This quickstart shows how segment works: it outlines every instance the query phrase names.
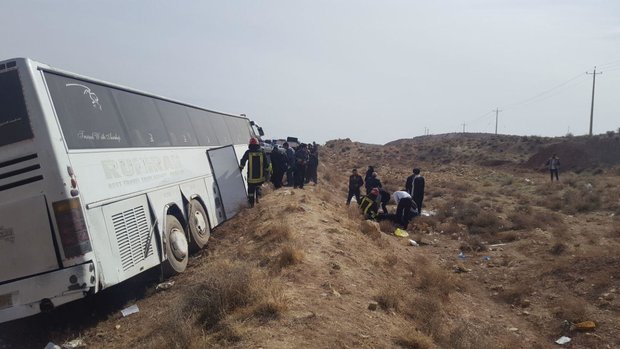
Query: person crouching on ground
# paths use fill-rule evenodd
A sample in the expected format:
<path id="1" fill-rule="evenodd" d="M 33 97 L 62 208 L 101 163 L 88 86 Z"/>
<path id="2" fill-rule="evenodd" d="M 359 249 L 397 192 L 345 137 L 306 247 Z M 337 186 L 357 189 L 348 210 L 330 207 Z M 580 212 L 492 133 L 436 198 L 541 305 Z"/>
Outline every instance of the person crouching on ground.
<path id="1" fill-rule="evenodd" d="M 349 205 L 351 200 L 354 195 L 356 199 L 356 201 L 359 205 L 360 199 L 360 188 L 363 186 L 364 182 L 361 176 L 358 174 L 357 169 L 353 169 L 352 174 L 349 178 L 349 184 L 348 195 L 346 204 Z"/>
<path id="2" fill-rule="evenodd" d="M 413 216 L 412 211 L 417 209 L 411 195 L 404 190 L 393 192 L 394 201 L 397 205 L 395 221 L 398 225 L 399 224 L 406 229 L 410 220 Z"/>
<path id="3" fill-rule="evenodd" d="M 259 203 L 260 189 L 261 185 L 265 182 L 266 174 L 269 169 L 269 163 L 266 158 L 265 153 L 261 148 L 257 139 L 252 137 L 249 142 L 248 150 L 244 153 L 239 166 L 242 171 L 245 166 L 246 162 L 248 162 L 247 176 L 248 192 L 248 200 L 250 207 L 254 207 L 254 202 Z"/>
<path id="4" fill-rule="evenodd" d="M 366 220 L 367 219 L 376 219 L 378 215 L 379 201 L 378 199 L 380 194 L 378 188 L 372 188 L 369 194 L 363 197 L 362 198 L 359 204 L 360 209 Z"/>

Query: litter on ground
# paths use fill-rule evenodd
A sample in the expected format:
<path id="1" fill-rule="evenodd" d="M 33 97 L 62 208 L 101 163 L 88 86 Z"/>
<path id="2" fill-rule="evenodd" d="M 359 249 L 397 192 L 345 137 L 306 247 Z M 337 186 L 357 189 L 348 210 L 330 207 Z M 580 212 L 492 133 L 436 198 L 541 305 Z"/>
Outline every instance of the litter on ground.
<path id="1" fill-rule="evenodd" d="M 571 340 L 571 338 L 564 336 L 561 337 L 554 342 L 561 345 L 563 345 L 569 343 Z"/>
<path id="2" fill-rule="evenodd" d="M 163 282 L 159 284 L 156 286 L 156 290 L 165 290 L 170 288 L 174 285 L 175 281 L 166 281 L 168 282 Z"/>
<path id="3" fill-rule="evenodd" d="M 407 237 L 409 236 L 408 232 L 402 229 L 398 228 L 394 231 L 394 235 L 400 237 Z"/>
<path id="4" fill-rule="evenodd" d="M 121 312 L 124 318 L 132 314 L 140 312 L 139 311 L 139 309 L 136 303 L 122 310 Z"/>

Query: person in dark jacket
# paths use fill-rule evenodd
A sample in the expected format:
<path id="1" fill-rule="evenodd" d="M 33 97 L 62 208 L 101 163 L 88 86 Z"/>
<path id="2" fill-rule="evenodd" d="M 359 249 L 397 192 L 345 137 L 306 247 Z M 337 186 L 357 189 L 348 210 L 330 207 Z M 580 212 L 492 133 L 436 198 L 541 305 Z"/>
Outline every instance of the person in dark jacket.
<path id="1" fill-rule="evenodd" d="M 269 170 L 269 163 L 264 152 L 260 147 L 258 140 L 256 138 L 252 137 L 249 142 L 248 150 L 244 153 L 239 166 L 242 171 L 247 161 L 248 165 L 247 173 L 248 193 L 248 200 L 250 207 L 253 207 L 255 202 L 259 203 L 260 189 L 261 185 L 265 182 L 266 177 Z"/>
<path id="2" fill-rule="evenodd" d="M 364 182 L 361 176 L 358 174 L 357 169 L 353 169 L 352 174 L 349 178 L 349 188 L 348 192 L 347 203 L 345 204 L 349 205 L 351 200 L 354 195 L 358 204 L 360 201 L 360 188 L 363 186 Z"/>
<path id="3" fill-rule="evenodd" d="M 379 188 L 380 198 L 380 202 L 383 213 L 383 214 L 387 214 L 388 212 L 387 208 L 387 204 L 390 200 L 390 194 L 385 189 L 381 188 Z"/>
<path id="4" fill-rule="evenodd" d="M 373 166 L 368 166 L 364 179 L 365 182 L 369 180 L 368 179 L 372 177 L 372 173 L 375 172 L 375 171 Z"/>
<path id="5" fill-rule="evenodd" d="M 367 196 L 368 194 L 372 189 L 373 188 L 382 188 L 382 185 L 380 180 L 376 172 L 373 172 L 370 177 L 366 179 L 365 184 L 366 192 Z"/>
<path id="6" fill-rule="evenodd" d="M 299 147 L 295 154 L 295 175 L 294 188 L 298 188 L 303 189 L 305 179 L 306 169 L 308 163 L 309 157 L 306 144 L 302 143 Z"/>
<path id="7" fill-rule="evenodd" d="M 283 177 L 286 170 L 287 165 L 286 156 L 280 149 L 274 148 L 271 152 L 270 156 L 271 160 L 273 174 L 271 180 L 274 185 L 275 189 L 282 187 Z"/>
<path id="8" fill-rule="evenodd" d="M 287 187 L 292 187 L 294 184 L 294 179 L 295 157 L 295 151 L 294 149 L 290 147 L 288 142 L 284 142 L 286 143 L 283 143 L 283 148 L 285 149 L 286 163 L 286 167 Z"/>
<path id="9" fill-rule="evenodd" d="M 420 168 L 413 168 L 413 174 L 407 178 L 406 183 L 406 190 L 412 197 L 417 206 L 419 212 L 421 213 L 424 196 L 425 186 L 425 181 L 424 177 L 420 175 Z"/>
<path id="10" fill-rule="evenodd" d="M 318 152 L 317 145 L 315 144 L 309 148 L 309 159 L 307 169 L 307 174 L 306 183 L 309 183 L 311 180 L 315 185 L 317 184 L 318 170 Z"/>
<path id="11" fill-rule="evenodd" d="M 547 160 L 546 165 L 549 169 L 550 171 L 551 180 L 553 183 L 554 174 L 557 182 L 558 180 L 559 182 L 559 173 L 560 161 L 556 153 L 551 158 Z"/>

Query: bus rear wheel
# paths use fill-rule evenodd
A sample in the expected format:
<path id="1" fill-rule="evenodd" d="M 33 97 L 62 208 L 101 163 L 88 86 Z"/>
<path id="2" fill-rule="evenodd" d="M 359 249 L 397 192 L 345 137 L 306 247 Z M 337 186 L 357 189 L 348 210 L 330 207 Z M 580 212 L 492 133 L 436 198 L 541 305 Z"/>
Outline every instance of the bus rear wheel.
<path id="1" fill-rule="evenodd" d="M 165 241 L 165 247 L 167 259 L 164 263 L 164 271 L 167 276 L 174 275 L 183 272 L 187 267 L 189 251 L 188 250 L 188 244 L 184 229 L 182 225 L 174 215 L 167 215 L 166 218 Z"/>
<path id="2" fill-rule="evenodd" d="M 202 249 L 207 243 L 210 237 L 210 230 L 207 213 L 205 212 L 204 208 L 200 202 L 192 199 L 188 206 L 188 213 L 189 231 L 191 235 L 190 247 L 190 251 L 195 252 Z"/>

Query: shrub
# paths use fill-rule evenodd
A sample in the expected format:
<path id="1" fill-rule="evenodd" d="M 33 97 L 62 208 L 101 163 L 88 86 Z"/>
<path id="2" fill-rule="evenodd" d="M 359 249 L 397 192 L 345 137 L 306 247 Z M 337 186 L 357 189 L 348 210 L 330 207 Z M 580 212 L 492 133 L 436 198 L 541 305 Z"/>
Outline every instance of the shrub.
<path id="1" fill-rule="evenodd" d="M 382 309 L 389 310 L 400 311 L 406 294 L 402 286 L 395 284 L 391 284 L 385 286 L 374 298 Z"/>
<path id="2" fill-rule="evenodd" d="M 277 257 L 277 265 L 278 269 L 280 269 L 293 265 L 301 263 L 304 257 L 303 251 L 297 247 L 291 244 L 286 244 L 288 245 L 283 246 L 280 252 Z"/>
<path id="3" fill-rule="evenodd" d="M 215 262 L 209 269 L 209 271 L 206 275 L 204 281 L 194 288 L 193 293 L 187 298 L 187 302 L 185 308 L 187 312 L 196 312 L 198 321 L 204 326 L 208 328 L 215 325 L 226 316 L 227 313 L 241 307 L 244 307 L 256 301 L 259 296 L 257 288 L 255 288 L 255 277 L 252 269 L 245 265 L 228 261 Z"/>
<path id="4" fill-rule="evenodd" d="M 411 349 L 433 349 L 437 348 L 432 339 L 420 332 L 415 330 L 406 329 L 406 333 L 397 337 L 394 341 L 394 343 L 404 348 Z"/>

